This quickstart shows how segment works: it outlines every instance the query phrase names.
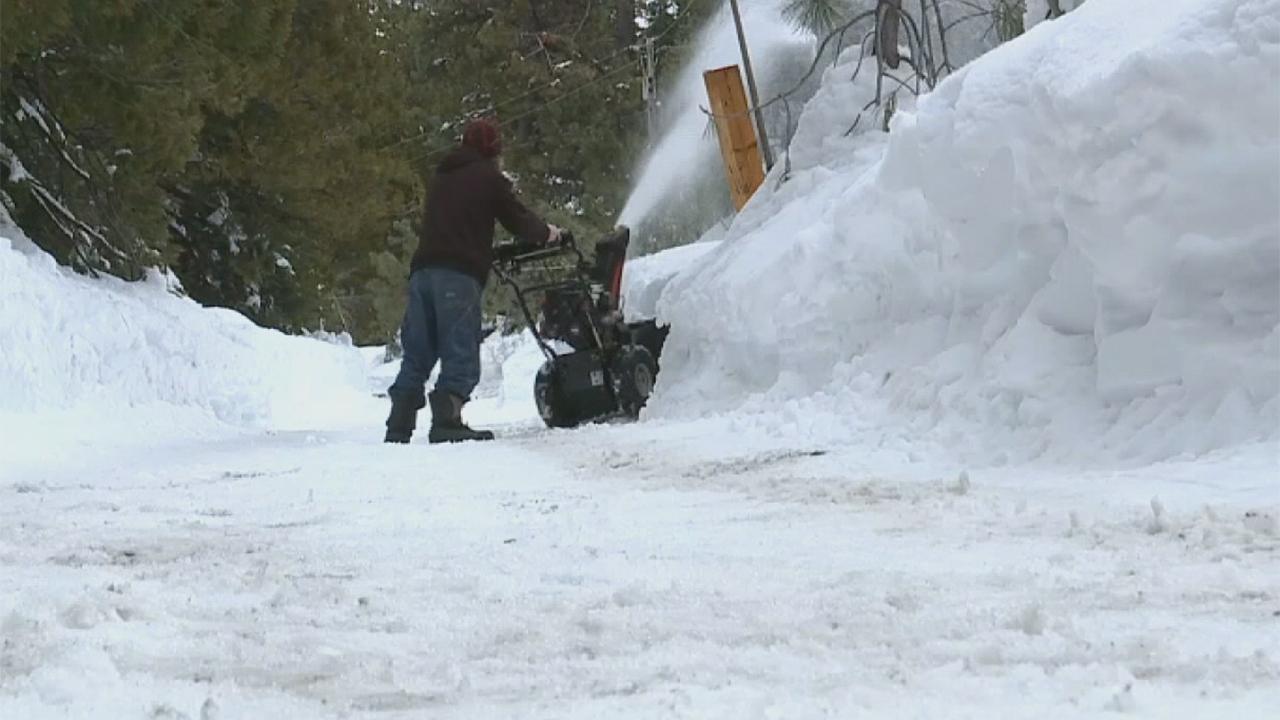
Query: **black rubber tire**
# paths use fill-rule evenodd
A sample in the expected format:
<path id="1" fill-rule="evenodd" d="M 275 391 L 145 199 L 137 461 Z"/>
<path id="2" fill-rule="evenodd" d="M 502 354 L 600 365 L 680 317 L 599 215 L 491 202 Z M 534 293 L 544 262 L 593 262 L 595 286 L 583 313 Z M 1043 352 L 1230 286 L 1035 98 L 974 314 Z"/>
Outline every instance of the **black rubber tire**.
<path id="1" fill-rule="evenodd" d="M 620 411 L 633 418 L 637 418 L 653 391 L 658 370 L 656 362 L 651 352 L 643 346 L 629 345 L 622 349 L 615 360 L 612 371 Z"/>
<path id="2" fill-rule="evenodd" d="M 648 349 L 655 361 L 657 367 L 661 370 L 661 352 L 670 330 L 669 326 L 659 326 L 655 320 L 630 323 L 627 327 L 630 333 L 632 343 Z"/>
<path id="3" fill-rule="evenodd" d="M 554 367 L 550 361 L 545 361 L 535 377 L 534 390 L 535 404 L 544 423 L 551 428 L 570 428 L 576 426 L 579 420 L 568 404 L 560 390 Z"/>

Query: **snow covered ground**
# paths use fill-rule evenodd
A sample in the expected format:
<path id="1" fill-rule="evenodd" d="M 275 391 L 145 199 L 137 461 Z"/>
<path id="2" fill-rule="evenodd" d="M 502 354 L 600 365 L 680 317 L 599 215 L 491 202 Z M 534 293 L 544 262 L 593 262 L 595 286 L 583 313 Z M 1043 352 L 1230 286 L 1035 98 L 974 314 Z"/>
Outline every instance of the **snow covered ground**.
<path id="1" fill-rule="evenodd" d="M 889 141 L 842 133 L 867 91 L 838 67 L 800 120 L 789 183 L 768 186 L 719 240 L 631 265 L 629 313 L 653 309 L 675 322 L 655 402 L 642 422 L 551 432 L 537 424 L 529 392 L 540 355 L 526 338 L 491 338 L 470 421 L 499 430 L 500 442 L 462 447 L 380 444 L 391 365 L 338 339 L 290 338 L 174 296 L 163 277 L 139 284 L 77 278 L 0 221 L 0 718 L 308 718 L 1274 718 L 1280 705 L 1280 442 L 1275 425 L 1280 374 L 1280 219 L 1275 212 L 1280 84 L 1280 4 L 1273 0 L 1093 0 L 970 67 L 902 117 Z"/>
<path id="2" fill-rule="evenodd" d="M 0 479 L 0 718 L 566 718 L 1049 717 L 1270 718 L 1280 703 L 1280 538 L 1273 495 L 1275 446 L 1135 471 L 1066 474 L 1034 469 L 970 472 L 910 444 L 876 448 L 811 441 L 802 431 L 784 437 L 751 416 L 695 422 L 654 422 L 547 433 L 528 422 L 500 427 L 504 440 L 485 447 L 384 446 L 377 444 L 380 414 L 352 415 L 352 428 L 270 433 L 218 442 L 171 440 L 131 459 L 89 469 L 52 459 L 42 471 Z"/>
<path id="3" fill-rule="evenodd" d="M 0 718 L 450 718 L 1037 717 L 1110 717 L 1118 710 L 1149 717 L 1264 716 L 1280 702 L 1280 532 L 1274 495 L 1274 444 L 1127 471 L 1085 472 L 1030 467 L 973 471 L 948 449 L 904 434 L 823 432 L 797 403 L 787 411 L 546 432 L 534 417 L 529 389 L 540 355 L 526 338 L 492 338 L 472 420 L 497 427 L 503 439 L 491 445 L 389 447 L 378 443 L 385 404 L 376 398 L 396 368 L 379 363 L 381 352 L 295 339 L 232 322 L 241 342 L 216 334 L 226 316 L 189 307 L 159 286 L 85 280 L 0 248 L 7 284 L 40 298 L 82 290 L 101 308 L 131 301 L 130 326 L 193 334 L 203 377 L 179 376 L 215 391 L 249 376 L 283 383 L 287 369 L 359 366 L 358 381 L 315 385 L 316 417 L 224 416 L 168 383 L 128 399 L 96 362 L 130 369 L 166 355 L 136 346 L 76 356 L 81 376 L 6 375 L 10 390 L 24 378 L 50 377 L 44 398 L 67 406 L 8 410 L 0 487 Z M 109 342 L 67 317 L 32 326 L 23 346 L 63 360 L 48 340 L 73 331 L 81 348 Z M 283 365 L 274 344 L 297 346 Z M 66 425 L 69 412 L 97 422 Z M 182 328 L 164 322 L 180 306 Z"/>

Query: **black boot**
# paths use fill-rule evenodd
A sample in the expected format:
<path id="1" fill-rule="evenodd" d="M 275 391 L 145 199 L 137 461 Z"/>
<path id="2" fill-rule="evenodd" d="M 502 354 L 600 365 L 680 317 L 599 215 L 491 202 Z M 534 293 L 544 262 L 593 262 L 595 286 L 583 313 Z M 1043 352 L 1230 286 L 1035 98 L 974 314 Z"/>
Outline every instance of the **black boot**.
<path id="1" fill-rule="evenodd" d="M 416 419 L 418 410 L 422 408 L 425 403 L 421 397 L 414 398 L 391 394 L 392 407 L 386 423 L 387 431 L 383 442 L 404 444 L 409 443 L 416 427 Z"/>
<path id="2" fill-rule="evenodd" d="M 461 410 L 466 400 L 445 391 L 435 390 L 428 397 L 433 418 L 429 434 L 429 443 L 448 443 L 470 441 L 485 441 L 494 439 L 494 433 L 484 430 L 473 430 L 462 421 Z"/>

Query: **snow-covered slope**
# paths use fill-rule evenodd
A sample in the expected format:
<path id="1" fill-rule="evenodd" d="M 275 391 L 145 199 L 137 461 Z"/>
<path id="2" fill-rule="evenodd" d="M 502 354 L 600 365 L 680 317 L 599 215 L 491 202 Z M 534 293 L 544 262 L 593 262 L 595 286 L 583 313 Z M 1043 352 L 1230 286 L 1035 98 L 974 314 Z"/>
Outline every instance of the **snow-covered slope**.
<path id="1" fill-rule="evenodd" d="M 1072 462 L 1144 461 L 1276 438 L 1280 419 L 1280 3 L 1276 0 L 1092 0 L 1062 19 L 1044 24 L 959 71 L 916 105 L 898 111 L 890 133 L 842 137 L 870 89 L 851 82 L 849 62 L 828 72 L 823 89 L 805 110 L 793 151 L 794 176 L 776 189 L 774 175 L 735 222 L 726 241 L 668 284 L 658 310 L 673 326 L 652 414 L 685 415 L 743 405 L 824 417 L 814 430 L 841 433 L 841 423 L 888 428 L 938 440 L 978 463 L 1037 457 Z"/>
<path id="2" fill-rule="evenodd" d="M 232 311 L 204 308 L 169 291 L 166 279 L 157 275 L 142 283 L 129 283 L 107 277 L 92 280 L 61 267 L 0 218 L 0 433 L 5 439 L 7 461 L 30 454 L 33 462 L 53 451 L 59 436 L 71 441 L 156 442 L 175 435 L 236 426 L 277 429 L 312 427 L 321 422 L 337 422 L 354 404 L 368 399 L 364 364 L 354 347 L 265 330 Z"/>

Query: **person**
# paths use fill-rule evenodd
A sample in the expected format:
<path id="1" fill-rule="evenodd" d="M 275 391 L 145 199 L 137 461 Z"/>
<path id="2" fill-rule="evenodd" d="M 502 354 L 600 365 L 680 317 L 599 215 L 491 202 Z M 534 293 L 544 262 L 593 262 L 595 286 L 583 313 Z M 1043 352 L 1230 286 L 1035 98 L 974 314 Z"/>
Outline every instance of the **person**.
<path id="1" fill-rule="evenodd" d="M 385 443 L 409 443 L 415 429 L 418 411 L 429 402 L 432 418 L 428 438 L 431 443 L 492 440 L 493 432 L 472 429 L 463 422 L 461 413 L 480 377 L 481 300 L 492 262 L 495 221 L 524 242 L 556 242 L 561 230 L 543 221 L 521 203 L 499 165 L 502 144 L 498 126 L 490 119 L 476 119 L 466 124 L 460 145 L 445 156 L 437 168 L 426 202 L 419 243 L 411 262 L 407 306 L 400 331 L 404 354 L 398 374 L 388 392 L 392 405 L 386 425 Z M 425 384 L 438 360 L 441 368 L 432 393 L 424 397 Z"/>

